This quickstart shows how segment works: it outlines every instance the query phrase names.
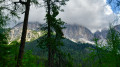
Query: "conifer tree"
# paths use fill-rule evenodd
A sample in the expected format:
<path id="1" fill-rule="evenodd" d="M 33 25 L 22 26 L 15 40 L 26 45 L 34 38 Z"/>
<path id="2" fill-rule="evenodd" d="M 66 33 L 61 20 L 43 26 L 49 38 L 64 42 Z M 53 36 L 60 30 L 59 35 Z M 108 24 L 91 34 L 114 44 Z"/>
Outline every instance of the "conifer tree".
<path id="1" fill-rule="evenodd" d="M 61 11 L 60 7 L 61 5 L 65 5 L 65 1 L 69 1 L 67 0 L 44 0 L 46 7 L 46 12 L 47 12 L 46 16 L 47 30 L 47 35 L 46 33 L 47 37 L 44 39 L 48 42 L 43 41 L 46 46 L 47 46 L 48 50 L 48 66 L 50 67 L 54 67 L 55 63 L 54 65 L 55 61 L 54 63 L 55 59 L 54 58 L 55 56 L 55 54 L 57 50 L 58 46 L 61 46 L 61 41 L 63 34 L 62 30 L 64 27 L 63 28 L 64 23 L 59 17 L 58 19 L 56 18 L 59 13 L 60 9 Z M 55 32 L 55 36 L 52 35 L 53 32 Z M 43 44 L 41 42 L 38 44 Z"/>
<path id="2" fill-rule="evenodd" d="M 119 63 L 119 54 L 118 50 L 119 52 L 120 42 L 120 34 L 111 24 L 109 31 L 107 35 L 107 41 L 109 48 L 110 52 L 111 50 L 111 55 L 113 55 L 115 61 L 112 62 L 115 62 L 116 67 L 119 67 L 120 66 Z"/>

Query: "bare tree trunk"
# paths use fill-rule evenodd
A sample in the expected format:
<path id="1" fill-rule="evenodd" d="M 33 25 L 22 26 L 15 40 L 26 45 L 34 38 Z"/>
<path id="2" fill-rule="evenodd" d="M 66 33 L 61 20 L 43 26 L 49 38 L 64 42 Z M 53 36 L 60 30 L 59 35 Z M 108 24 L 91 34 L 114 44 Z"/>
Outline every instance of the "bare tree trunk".
<path id="1" fill-rule="evenodd" d="M 26 4 L 25 5 L 26 9 L 25 7 L 25 13 L 24 20 L 22 33 L 20 46 L 19 51 L 18 60 L 17 58 L 17 63 L 16 67 L 21 67 L 22 63 L 22 59 L 23 57 L 25 44 L 26 38 L 27 29 L 28 21 L 29 14 L 30 6 L 30 0 L 27 0 Z"/>

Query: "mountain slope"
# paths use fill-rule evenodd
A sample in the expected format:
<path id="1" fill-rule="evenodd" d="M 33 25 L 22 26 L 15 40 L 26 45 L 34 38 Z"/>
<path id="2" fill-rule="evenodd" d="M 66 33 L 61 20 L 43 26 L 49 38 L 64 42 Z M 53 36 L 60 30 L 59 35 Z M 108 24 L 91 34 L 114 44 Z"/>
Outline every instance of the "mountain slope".
<path id="1" fill-rule="evenodd" d="M 89 52 L 90 54 L 92 50 L 91 50 L 88 48 L 96 49 L 94 45 L 88 44 L 83 43 L 85 44 L 81 43 L 78 43 L 80 44 L 71 41 L 71 40 L 65 38 L 65 39 L 62 40 L 62 41 L 64 45 L 64 46 L 61 47 L 61 50 L 67 54 L 68 53 L 70 53 L 71 57 L 73 58 L 74 64 L 75 67 L 79 67 L 78 64 L 83 62 L 85 58 L 89 56 Z M 47 50 L 39 48 L 38 46 L 37 48 L 38 43 L 38 39 L 39 40 L 43 37 L 40 38 L 35 40 L 31 42 L 27 42 L 25 48 L 25 50 L 32 50 L 33 52 L 33 54 L 38 55 L 42 57 L 48 58 L 47 57 Z"/>
<path id="2" fill-rule="evenodd" d="M 33 23 L 29 22 L 28 24 L 28 28 L 27 33 L 26 40 L 29 41 L 36 39 L 42 35 L 42 31 L 39 30 L 39 28 L 43 25 L 37 22 Z M 10 36 L 10 41 L 19 40 L 20 40 L 21 36 L 23 23 L 19 23 L 16 25 L 12 28 L 11 28 L 9 36 Z"/>
<path id="3" fill-rule="evenodd" d="M 109 29 L 104 29 L 100 31 L 97 31 L 94 33 L 94 37 L 98 38 L 100 43 L 101 41 L 102 43 L 105 44 L 107 43 L 106 40 Z M 114 25 L 114 29 L 120 33 L 120 25 L 116 25 L 115 27 Z"/>
<path id="4" fill-rule="evenodd" d="M 83 26 L 72 24 L 74 25 L 70 24 L 66 24 L 65 27 L 67 28 L 63 30 L 64 36 L 69 39 L 75 42 L 79 42 L 79 41 L 83 43 L 93 43 L 91 42 L 94 37 L 90 30 Z M 35 22 L 29 22 L 28 24 L 27 37 L 27 41 L 30 41 L 32 37 L 33 38 L 36 39 L 39 37 L 37 36 L 41 36 L 43 31 L 41 30 L 42 26 L 43 28 L 45 24 L 41 24 L 37 22 L 33 23 Z M 22 32 L 22 27 L 23 23 L 18 23 L 17 25 L 12 28 L 10 34 L 11 40 L 10 41 L 16 40 L 19 39 L 20 41 L 20 37 Z"/>
<path id="5" fill-rule="evenodd" d="M 72 24 L 74 25 L 67 24 L 69 25 L 65 25 L 66 29 L 63 30 L 64 34 L 65 37 L 69 39 L 71 39 L 77 41 L 87 40 L 88 41 L 92 41 L 92 40 L 94 37 L 91 31 L 85 27 L 80 25 Z"/>

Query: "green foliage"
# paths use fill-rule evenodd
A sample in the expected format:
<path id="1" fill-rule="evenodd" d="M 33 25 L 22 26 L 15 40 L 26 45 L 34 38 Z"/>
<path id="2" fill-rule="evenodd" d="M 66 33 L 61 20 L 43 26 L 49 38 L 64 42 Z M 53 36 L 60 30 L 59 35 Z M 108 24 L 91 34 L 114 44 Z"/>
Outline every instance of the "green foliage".
<path id="1" fill-rule="evenodd" d="M 6 25 L 6 21 L 9 20 L 8 16 L 4 16 L 4 14 L 0 9 L 0 28 Z"/>
<path id="2" fill-rule="evenodd" d="M 0 45 L 7 44 L 8 44 L 8 35 L 5 29 L 0 28 Z"/>
<path id="3" fill-rule="evenodd" d="M 13 11 L 13 7 L 12 9 L 11 4 L 9 4 L 5 3 L 9 1 L 3 0 L 1 2 L 0 0 L 0 5 L 3 5 L 1 6 L 0 7 L 0 45 L 3 44 L 1 45 L 9 43 L 8 42 L 8 31 L 10 30 L 5 29 L 6 24 L 7 26 L 7 21 L 13 20 L 10 18 L 14 17 L 18 17 L 17 12 Z M 9 2 L 11 3 L 10 0 Z M 11 9 L 10 10 L 10 8 L 11 8 Z"/>
<path id="4" fill-rule="evenodd" d="M 63 38 L 63 34 L 62 29 L 66 28 L 64 27 L 63 26 L 65 22 L 63 21 L 59 18 L 58 19 L 56 18 L 58 15 L 60 10 L 60 6 L 63 5 L 65 5 L 65 1 L 63 0 L 61 1 L 57 0 L 59 1 L 55 1 L 49 0 L 51 1 L 47 0 L 49 1 L 45 1 L 45 3 L 47 6 L 48 7 L 46 11 L 48 11 L 48 13 L 46 15 L 46 22 L 48 25 L 49 26 L 45 28 L 49 30 L 48 31 L 47 33 L 49 34 L 47 34 L 39 40 L 39 44 L 38 46 L 43 49 L 46 49 L 46 47 L 49 53 L 48 54 L 48 59 L 50 56 L 50 59 L 53 59 L 48 61 L 54 61 L 50 64 L 53 65 L 56 67 L 65 67 L 67 65 L 68 65 L 67 67 L 72 66 L 70 62 L 68 62 L 70 58 L 68 59 L 67 60 L 67 55 L 65 55 L 65 54 L 62 50 L 61 52 L 61 48 L 60 50 L 61 46 L 63 46 L 63 42 L 61 41 Z M 55 35 L 52 35 L 52 33 L 54 33 L 55 31 Z M 55 3 L 58 2 L 59 4 L 59 5 Z"/>
<path id="5" fill-rule="evenodd" d="M 57 47 L 56 53 L 54 59 L 55 57 L 55 61 L 54 62 L 58 61 L 59 59 L 59 55 L 60 57 L 62 62 L 60 63 L 64 65 L 69 65 L 72 66 L 73 64 L 73 67 L 79 67 L 79 64 L 88 66 L 88 62 L 87 64 L 88 60 L 87 62 L 88 58 L 85 62 L 84 60 L 89 57 L 89 53 L 93 52 L 91 51 L 93 50 L 88 49 L 88 47 L 92 49 L 94 48 L 95 49 L 94 45 L 81 43 L 77 44 L 79 43 L 75 43 L 65 38 L 61 40 L 63 44 L 63 46 Z M 37 40 L 39 40 L 39 41 L 43 39 L 44 41 L 44 37 L 42 37 L 40 38 L 35 41 L 28 43 L 29 45 L 26 46 L 27 49 L 30 50 L 28 49 L 33 49 L 33 53 L 36 55 L 39 55 L 41 57 L 46 57 L 47 59 L 48 51 L 47 53 L 47 48 L 44 44 L 44 47 L 42 43 L 43 42 L 42 40 L 40 44 L 43 48 L 40 49 L 39 47 L 34 47 L 38 44 Z M 56 62 L 55 65 L 57 65 Z M 44 42 L 46 42 L 45 40 Z M 66 66 L 62 66 L 64 67 Z"/>
<path id="6" fill-rule="evenodd" d="M 8 66 L 14 66 L 16 64 L 16 60 L 15 62 L 17 56 L 17 52 L 19 43 L 15 41 L 10 44 L 8 46 L 7 44 L 3 45 L 0 45 L 0 51 L 3 51 L 1 52 L 0 53 L 0 61 L 1 59 L 0 63 L 0 67 L 8 67 L 6 66 L 10 67 Z"/>
<path id="7" fill-rule="evenodd" d="M 15 21 L 15 19 L 19 19 L 20 17 L 18 15 L 18 11 L 17 11 L 15 6 L 14 8 L 14 5 L 11 0 L 7 1 L 8 0 L 4 0 L 0 2 L 0 5 L 3 5 L 1 6 L 0 7 L 0 21 L 1 21 L 4 22 L 2 23 L 6 25 L 6 21 Z M 2 19 L 5 19 L 3 20 L 1 20 L 1 15 L 2 17 Z M 8 3 L 9 1 L 9 5 Z M 18 6 L 18 8 L 19 8 L 19 7 Z M 1 25 L 1 22 L 0 23 Z"/>
<path id="8" fill-rule="evenodd" d="M 96 49 L 91 49 L 93 50 L 90 54 L 90 55 L 85 61 L 86 63 L 86 61 L 91 64 L 92 67 L 119 67 L 120 61 L 119 63 L 120 55 L 119 51 L 120 43 L 120 35 L 118 31 L 117 32 L 113 26 L 110 26 L 107 36 L 107 42 L 106 46 L 99 46 L 103 44 L 102 43 L 100 44 L 98 43 L 98 39 L 95 39 L 95 41 Z"/>
<path id="9" fill-rule="evenodd" d="M 107 37 L 107 41 L 109 50 L 111 53 L 113 55 L 115 64 L 117 67 L 120 66 L 120 64 L 119 66 L 120 62 L 117 61 L 120 59 L 119 57 L 120 53 L 119 54 L 120 41 L 120 33 L 117 31 L 116 31 L 114 27 L 110 26 L 110 27 Z"/>
<path id="10" fill-rule="evenodd" d="M 39 0 L 31 0 L 31 3 L 37 6 L 40 5 L 38 1 Z"/>
<path id="11" fill-rule="evenodd" d="M 9 44 L 1 45 L 0 46 L 0 52 L 1 50 L 0 55 L 0 67 L 12 67 L 10 66 L 15 67 L 17 60 L 18 55 L 19 47 L 20 44 L 16 41 L 14 41 L 12 42 L 8 45 Z M 22 60 L 23 64 L 23 67 L 29 67 L 27 66 L 32 67 L 45 67 L 46 59 L 42 58 L 43 57 L 39 58 L 41 57 L 34 55 L 33 54 L 31 50 L 26 50 L 24 55 L 23 58 L 23 62 Z"/>
<path id="12" fill-rule="evenodd" d="M 110 51 L 114 51 L 112 52 L 117 54 L 118 53 L 118 49 L 120 45 L 120 33 L 119 32 L 115 30 L 115 27 L 114 29 L 111 25 L 107 36 L 107 41 Z"/>
<path id="13" fill-rule="evenodd" d="M 5 16 L 3 11 L 2 10 L 1 8 L 0 11 L 0 45 L 3 44 L 7 44 L 7 34 L 5 29 L 3 28 L 6 24 L 6 22 L 9 18 L 6 16 Z"/>
<path id="14" fill-rule="evenodd" d="M 39 62 L 41 61 L 39 57 L 40 56 L 32 55 L 32 51 L 30 50 L 29 50 L 25 52 L 22 62 L 23 63 L 23 67 L 45 67 L 45 64 L 43 62 Z M 42 61 L 44 61 L 43 59 Z"/>

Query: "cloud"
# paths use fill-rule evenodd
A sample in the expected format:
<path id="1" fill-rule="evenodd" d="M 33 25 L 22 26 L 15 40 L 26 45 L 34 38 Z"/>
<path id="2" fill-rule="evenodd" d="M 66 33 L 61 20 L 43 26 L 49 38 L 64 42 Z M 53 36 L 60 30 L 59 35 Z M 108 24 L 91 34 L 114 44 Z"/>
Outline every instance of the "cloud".
<path id="1" fill-rule="evenodd" d="M 106 7 L 105 14 L 108 15 L 112 14 L 113 12 L 111 9 L 111 7 L 107 5 Z"/>
<path id="2" fill-rule="evenodd" d="M 103 28 L 108 27 L 109 23 L 110 22 L 114 20 L 113 18 L 116 17 L 112 12 L 112 11 L 108 5 L 106 5 L 105 0 L 77 0 L 73 1 L 75 0 L 71 0 L 67 3 L 66 7 L 64 7 L 65 12 L 63 13 L 61 13 L 60 18 L 61 16 L 63 20 L 64 19 L 66 22 L 70 23 L 74 24 L 72 23 L 79 24 L 85 26 L 94 32 L 97 30 L 99 30 Z"/>
<path id="3" fill-rule="evenodd" d="M 109 22 L 113 21 L 116 16 L 113 13 L 111 9 L 108 5 L 106 7 L 106 0 L 69 0 L 69 3 L 68 1 L 66 6 L 62 6 L 62 7 L 64 10 L 64 12 L 60 12 L 59 16 L 57 17 L 61 17 L 66 23 L 71 24 L 77 24 L 82 25 L 88 28 L 93 32 L 97 31 L 95 30 L 99 30 L 101 29 L 109 26 Z M 30 21 L 38 21 L 44 23 L 42 22 L 46 22 L 43 20 L 45 16 L 45 9 L 44 7 L 38 8 L 34 8 L 36 7 L 32 6 L 30 12 L 29 22 Z M 23 20 L 22 18 L 21 20 Z"/>

